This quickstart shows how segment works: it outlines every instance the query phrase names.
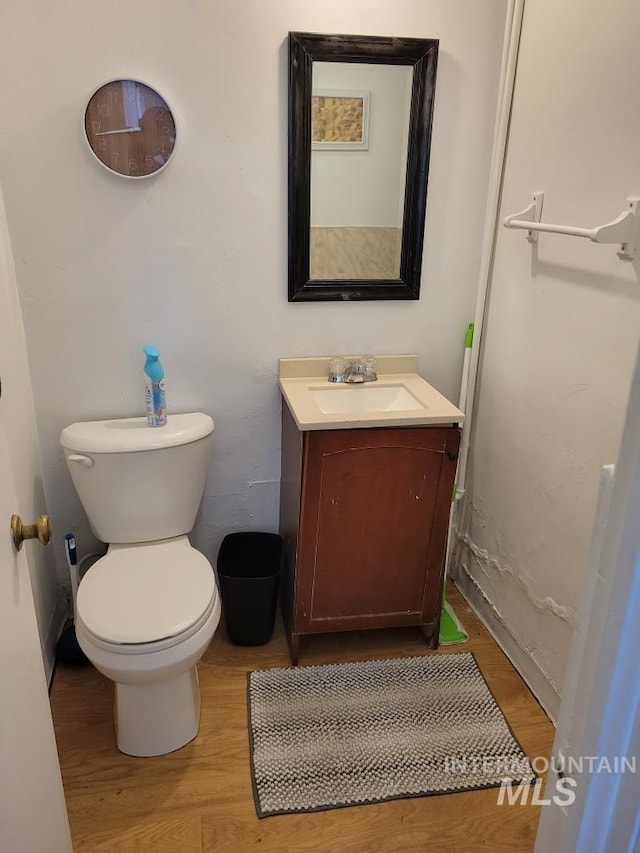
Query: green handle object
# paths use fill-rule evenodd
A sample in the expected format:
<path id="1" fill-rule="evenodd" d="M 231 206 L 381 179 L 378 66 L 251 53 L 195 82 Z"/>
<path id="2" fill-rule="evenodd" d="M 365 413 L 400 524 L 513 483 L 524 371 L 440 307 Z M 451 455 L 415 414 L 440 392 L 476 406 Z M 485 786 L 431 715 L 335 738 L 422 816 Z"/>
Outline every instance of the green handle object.
<path id="1" fill-rule="evenodd" d="M 474 322 L 469 323 L 465 333 L 465 350 L 470 350 L 473 344 L 474 330 Z M 457 490 L 458 488 L 457 483 L 454 483 L 452 497 L 452 501 L 455 502 L 457 497 Z M 471 356 L 465 352 L 465 364 L 468 364 L 467 359 Z"/>
<path id="2" fill-rule="evenodd" d="M 468 349 L 472 348 L 474 331 L 474 323 L 470 323 L 467 328 L 465 335 L 465 348 Z"/>

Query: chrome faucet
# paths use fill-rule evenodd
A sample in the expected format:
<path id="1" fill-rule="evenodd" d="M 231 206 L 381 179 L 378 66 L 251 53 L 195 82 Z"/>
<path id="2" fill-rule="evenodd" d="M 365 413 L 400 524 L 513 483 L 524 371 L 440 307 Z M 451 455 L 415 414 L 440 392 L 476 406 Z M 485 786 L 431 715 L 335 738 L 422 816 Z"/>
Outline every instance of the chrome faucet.
<path id="1" fill-rule="evenodd" d="M 365 377 L 365 364 L 359 361 L 354 361 L 347 365 L 343 374 L 345 383 L 363 383 L 367 381 Z"/>
<path id="2" fill-rule="evenodd" d="M 339 383 L 359 384 L 377 380 L 377 376 L 374 370 L 375 362 L 373 358 L 368 357 L 352 360 L 347 364 L 343 358 L 332 359 L 328 378 L 330 382 Z"/>

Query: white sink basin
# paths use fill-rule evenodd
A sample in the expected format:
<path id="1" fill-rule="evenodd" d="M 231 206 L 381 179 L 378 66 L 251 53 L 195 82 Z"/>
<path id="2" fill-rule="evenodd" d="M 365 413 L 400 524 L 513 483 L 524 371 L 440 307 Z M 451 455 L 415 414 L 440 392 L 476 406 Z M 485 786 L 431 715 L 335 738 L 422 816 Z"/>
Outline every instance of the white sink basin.
<path id="1" fill-rule="evenodd" d="M 448 425 L 462 423 L 464 414 L 417 374 L 417 355 L 376 355 L 377 381 L 359 384 L 333 384 L 327 381 L 331 357 L 327 356 L 280 359 L 279 384 L 285 403 L 299 431 Z M 347 358 L 360 358 L 356 355 Z"/>
<path id="2" fill-rule="evenodd" d="M 390 385 L 378 386 L 366 384 L 351 386 L 338 385 L 327 388 L 309 388 L 309 393 L 323 414 L 353 414 L 377 412 L 405 412 L 423 410 L 427 408 L 421 403 L 405 388 L 399 385 Z"/>

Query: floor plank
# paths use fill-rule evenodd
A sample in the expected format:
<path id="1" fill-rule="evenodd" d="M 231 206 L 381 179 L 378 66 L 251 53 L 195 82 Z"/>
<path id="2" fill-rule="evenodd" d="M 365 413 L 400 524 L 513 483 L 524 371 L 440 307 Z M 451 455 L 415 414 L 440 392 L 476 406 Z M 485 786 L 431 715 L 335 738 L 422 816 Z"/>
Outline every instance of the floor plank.
<path id="1" fill-rule="evenodd" d="M 278 621 L 273 641 L 264 647 L 244 648 L 231 645 L 220 627 L 199 667 L 203 703 L 200 732 L 192 743 L 170 755 L 153 758 L 134 758 L 120 754 L 115 745 L 112 715 L 112 684 L 92 668 L 57 667 L 50 697 L 75 851 L 102 853 L 121 851 L 140 853 L 243 853 L 247 851 L 331 851 L 335 853 L 416 853 L 431 849 L 438 852 L 532 851 L 540 808 L 531 805 L 497 806 L 497 789 L 426 797 L 299 815 L 274 816 L 259 821 L 254 809 L 249 762 L 245 676 L 250 670 L 289 665 L 282 624 Z M 531 756 L 549 756 L 554 728 L 514 669 L 454 587 L 448 597 L 470 635 L 468 644 L 440 649 L 436 655 L 472 650 L 490 687 L 524 749 Z M 397 629 L 316 636 L 302 640 L 301 665 L 307 665 L 431 653 L 417 629 Z"/>

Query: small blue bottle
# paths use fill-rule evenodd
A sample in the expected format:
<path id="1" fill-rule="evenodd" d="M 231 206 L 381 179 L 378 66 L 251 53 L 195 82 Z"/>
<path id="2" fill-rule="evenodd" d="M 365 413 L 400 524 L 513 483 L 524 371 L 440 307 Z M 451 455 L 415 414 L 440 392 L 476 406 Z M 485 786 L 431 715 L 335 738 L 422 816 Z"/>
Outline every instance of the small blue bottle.
<path id="1" fill-rule="evenodd" d="M 144 374 L 147 418 L 149 426 L 156 427 L 165 425 L 167 421 L 165 391 L 164 370 L 159 360 L 159 350 L 152 346 L 147 345 L 142 348 L 146 358 Z"/>

